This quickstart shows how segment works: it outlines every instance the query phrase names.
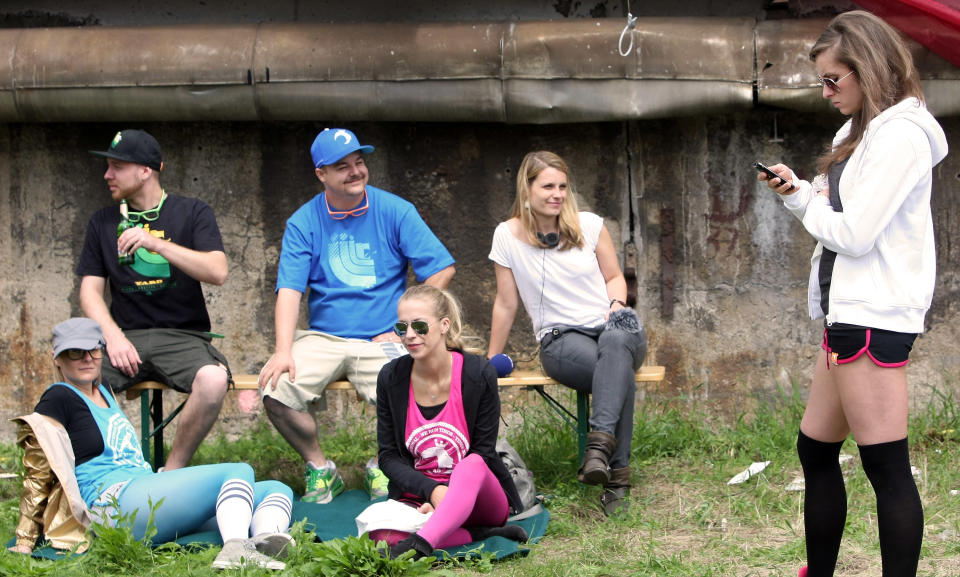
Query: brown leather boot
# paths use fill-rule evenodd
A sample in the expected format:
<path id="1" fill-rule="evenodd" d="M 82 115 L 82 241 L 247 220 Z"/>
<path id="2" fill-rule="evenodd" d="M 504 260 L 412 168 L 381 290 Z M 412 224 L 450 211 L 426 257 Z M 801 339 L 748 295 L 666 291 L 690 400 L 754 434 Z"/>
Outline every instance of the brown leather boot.
<path id="1" fill-rule="evenodd" d="M 630 476 L 631 472 L 629 467 L 614 469 L 610 471 L 610 479 L 605 485 L 603 493 L 601 494 L 600 501 L 605 514 L 610 516 L 620 513 L 626 513 L 629 509 L 629 492 L 631 487 L 630 480 Z"/>
<path id="2" fill-rule="evenodd" d="M 610 479 L 609 460 L 611 455 L 617 444 L 616 438 L 605 432 L 594 431 L 588 433 L 586 446 L 583 459 L 583 463 L 578 473 L 578 480 L 584 484 L 593 485 L 606 485 Z"/>

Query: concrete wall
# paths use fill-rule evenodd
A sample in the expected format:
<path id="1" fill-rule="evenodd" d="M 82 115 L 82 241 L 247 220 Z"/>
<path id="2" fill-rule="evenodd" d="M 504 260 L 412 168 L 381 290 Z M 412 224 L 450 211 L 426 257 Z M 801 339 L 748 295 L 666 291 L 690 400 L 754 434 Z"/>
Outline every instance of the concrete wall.
<path id="1" fill-rule="evenodd" d="M 834 116 L 761 112 L 647 122 L 541 126 L 350 123 L 361 139 L 378 147 L 369 159 L 371 183 L 410 199 L 457 260 L 458 273 L 451 287 L 464 302 L 468 333 L 487 339 L 495 282 L 487 255 L 494 226 L 506 217 L 514 192 L 514 173 L 526 151 L 547 148 L 567 157 L 585 208 L 603 215 L 619 248 L 632 239 L 639 252 L 625 264 L 636 267 L 640 279 L 638 308 L 650 334 L 649 362 L 668 366 L 668 382 L 644 392 L 651 401 L 679 395 L 716 401 L 718 409 L 743 410 L 745 401 L 792 382 L 807 383 L 820 336 L 820 325 L 805 318 L 805 285 L 813 242 L 773 195 L 754 181 L 753 161 L 786 161 L 802 174 L 811 175 L 814 157 L 842 120 Z M 100 124 L 38 125 L 0 125 L 0 380 L 9 392 L 0 398 L 0 414 L 9 417 L 29 410 L 52 377 L 49 333 L 55 323 L 79 312 L 75 269 L 88 217 L 110 199 L 101 177 L 105 164 L 85 151 L 103 148 L 121 126 Z M 203 198 L 217 213 L 231 267 L 227 284 L 206 290 L 214 330 L 227 335 L 221 346 L 235 372 L 256 372 L 272 352 L 275 271 L 285 219 L 318 191 L 307 149 L 324 122 L 276 124 L 146 124 L 164 148 L 165 168 L 161 181 L 168 191 Z M 938 285 L 926 335 L 917 343 L 910 372 L 911 393 L 922 400 L 933 386 L 955 386 L 960 357 L 955 351 L 960 315 L 954 296 L 960 287 L 957 268 L 960 205 L 955 194 L 960 178 L 960 163 L 953 154 L 935 170 L 934 213 L 938 247 Z M 527 317 L 519 315 L 508 346 L 515 359 L 530 359 L 536 350 Z M 240 413 L 232 396 L 219 429 L 235 431 L 257 417 Z M 942 119 L 952 147 L 960 146 L 960 118 Z M 0 427 L 0 441 L 12 441 L 13 427 Z M 346 394 L 333 408 L 355 407 Z"/>

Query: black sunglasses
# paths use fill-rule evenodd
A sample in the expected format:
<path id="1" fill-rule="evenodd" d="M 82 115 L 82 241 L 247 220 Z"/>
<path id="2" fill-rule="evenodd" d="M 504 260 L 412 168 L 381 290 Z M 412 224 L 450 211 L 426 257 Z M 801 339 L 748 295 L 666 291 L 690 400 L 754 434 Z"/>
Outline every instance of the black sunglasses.
<path id="1" fill-rule="evenodd" d="M 427 334 L 429 330 L 429 324 L 425 321 L 415 321 L 409 322 L 399 321 L 394 326 L 394 332 L 401 337 L 405 336 L 409 327 L 411 327 L 417 334 L 422 336 Z"/>
<path id="2" fill-rule="evenodd" d="M 63 353 L 67 358 L 73 361 L 77 361 L 83 359 L 86 354 L 89 354 L 92 359 L 102 359 L 104 352 L 102 348 L 97 348 L 92 350 L 76 349 L 66 349 Z"/>

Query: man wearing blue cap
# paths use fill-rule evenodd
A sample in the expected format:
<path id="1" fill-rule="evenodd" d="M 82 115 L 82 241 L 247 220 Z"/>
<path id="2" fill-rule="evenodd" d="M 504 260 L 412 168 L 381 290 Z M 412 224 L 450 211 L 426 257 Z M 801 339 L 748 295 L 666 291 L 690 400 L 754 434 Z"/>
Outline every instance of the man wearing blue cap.
<path id="1" fill-rule="evenodd" d="M 90 218 L 77 272 L 81 277 L 79 296 L 82 312 L 103 327 L 108 362 L 103 364 L 103 379 L 118 391 L 145 380 L 156 380 L 188 395 L 165 468 L 169 470 L 185 467 L 216 420 L 227 389 L 229 374 L 226 357 L 211 344 L 210 322 L 201 283 L 221 285 L 227 280 L 228 266 L 221 235 L 212 208 L 198 199 L 165 193 L 158 178 L 163 166 L 160 146 L 154 137 L 142 130 L 124 130 L 117 133 L 106 151 L 89 151 L 108 160 L 104 177 L 114 202 L 125 202 L 129 207 L 128 220 L 135 225 L 118 234 L 121 211 L 116 204 L 99 210 Z M 118 257 L 133 257 L 131 264 L 121 264 Z M 108 308 L 104 294 L 108 284 L 111 297 Z"/>
<path id="2" fill-rule="evenodd" d="M 317 407 L 327 383 L 346 378 L 367 401 L 375 402 L 377 376 L 382 365 L 405 352 L 393 330 L 398 299 L 405 289 L 408 264 L 412 265 L 418 281 L 445 289 L 455 272 L 453 258 L 420 217 L 412 203 L 368 184 L 369 176 L 364 155 L 373 152 L 374 147 L 360 144 L 353 132 L 345 129 L 326 129 L 317 136 L 310 150 L 316 173 L 325 190 L 298 209 L 286 223 L 278 272 L 275 324 L 276 351 L 260 372 L 259 385 L 268 416 L 280 433 L 306 461 L 304 501 L 327 503 L 343 490 L 343 481 L 333 462 L 325 457 L 318 443 L 318 429 L 311 411 Z M 386 494 L 386 478 L 373 459 L 368 463 L 366 484 L 372 498 Z M 309 330 L 296 330 L 301 299 L 309 287 Z"/>

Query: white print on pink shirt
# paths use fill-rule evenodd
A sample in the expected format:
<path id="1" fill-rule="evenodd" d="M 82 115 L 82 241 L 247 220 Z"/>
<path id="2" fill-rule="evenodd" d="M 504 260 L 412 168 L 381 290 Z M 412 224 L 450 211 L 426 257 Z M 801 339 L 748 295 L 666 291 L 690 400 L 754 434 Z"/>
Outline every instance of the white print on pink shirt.
<path id="1" fill-rule="evenodd" d="M 414 457 L 414 467 L 418 470 L 431 477 L 449 477 L 455 465 L 463 459 L 468 452 L 470 446 L 468 437 L 456 427 L 443 421 L 426 423 L 413 430 L 407 438 L 406 447 Z"/>

